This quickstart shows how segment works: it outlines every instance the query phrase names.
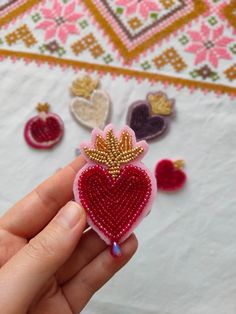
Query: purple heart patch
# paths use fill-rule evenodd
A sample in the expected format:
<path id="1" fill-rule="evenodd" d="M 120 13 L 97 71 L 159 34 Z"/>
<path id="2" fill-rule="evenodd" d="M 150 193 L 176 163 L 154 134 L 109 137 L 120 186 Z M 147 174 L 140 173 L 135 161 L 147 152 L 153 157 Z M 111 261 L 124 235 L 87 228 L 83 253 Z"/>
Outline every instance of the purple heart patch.
<path id="1" fill-rule="evenodd" d="M 149 140 L 157 137 L 163 134 L 167 130 L 169 121 L 169 115 L 171 115 L 173 108 L 174 100 L 169 100 L 165 94 L 161 92 L 156 93 L 149 93 L 147 96 L 147 100 L 139 101 L 134 102 L 130 107 L 128 112 L 127 119 L 127 124 L 132 128 L 135 133 L 137 140 Z M 170 107 L 163 107 L 163 101 L 169 101 L 168 106 Z M 153 102 L 155 103 L 150 103 L 151 97 L 154 97 Z M 159 114 L 155 114 L 154 110 L 158 111 L 159 109 L 160 113 Z M 155 97 L 159 97 L 160 98 L 155 98 Z"/>

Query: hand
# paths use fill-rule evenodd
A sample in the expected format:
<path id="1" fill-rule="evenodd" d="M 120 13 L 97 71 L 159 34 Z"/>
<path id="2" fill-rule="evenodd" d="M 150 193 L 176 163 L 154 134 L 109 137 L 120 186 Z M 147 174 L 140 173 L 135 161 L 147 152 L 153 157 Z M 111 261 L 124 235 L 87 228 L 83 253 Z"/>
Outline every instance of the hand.
<path id="1" fill-rule="evenodd" d="M 78 157 L 75 161 L 51 177 L 40 185 L 28 195 L 12 207 L 0 220 L 0 312 L 6 314 L 38 313 L 49 314 L 64 314 L 79 313 L 97 290 L 101 288 L 115 273 L 128 262 L 137 249 L 137 241 L 134 235 L 124 242 L 122 246 L 123 256 L 116 258 L 112 257 L 106 245 L 92 229 L 85 231 L 86 225 L 86 215 L 83 209 L 76 203 L 70 201 L 72 197 L 72 186 L 75 175 L 84 164 L 82 157 Z"/>

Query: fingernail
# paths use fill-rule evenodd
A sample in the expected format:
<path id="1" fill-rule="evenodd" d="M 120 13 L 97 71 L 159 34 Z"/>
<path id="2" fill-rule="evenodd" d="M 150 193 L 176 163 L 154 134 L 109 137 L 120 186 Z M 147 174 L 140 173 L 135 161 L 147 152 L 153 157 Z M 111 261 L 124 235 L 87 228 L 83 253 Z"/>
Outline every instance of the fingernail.
<path id="1" fill-rule="evenodd" d="M 70 201 L 60 212 L 56 218 L 57 221 L 62 224 L 66 227 L 68 228 L 72 228 L 77 224 L 81 217 L 83 213 L 83 209 L 80 206 L 80 205 L 72 201 Z"/>

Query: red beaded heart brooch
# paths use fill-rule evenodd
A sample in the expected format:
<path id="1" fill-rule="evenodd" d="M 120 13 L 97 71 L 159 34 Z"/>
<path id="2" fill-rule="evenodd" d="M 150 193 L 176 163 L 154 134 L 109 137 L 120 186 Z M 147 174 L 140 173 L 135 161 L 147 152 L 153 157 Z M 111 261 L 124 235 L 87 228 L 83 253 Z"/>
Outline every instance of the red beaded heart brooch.
<path id="1" fill-rule="evenodd" d="M 143 141 L 137 142 L 133 131 L 127 126 L 123 128 L 120 132 L 116 133 L 112 125 L 108 125 L 103 132 L 96 128 L 92 133 L 92 139 L 91 143 L 82 143 L 80 146 L 81 153 L 88 163 L 77 173 L 73 187 L 75 200 L 83 206 L 87 212 L 87 220 L 89 224 L 107 244 L 111 246 L 111 253 L 115 256 L 120 255 L 121 252 L 119 244 L 129 237 L 134 229 L 149 212 L 156 192 L 156 187 L 155 180 L 149 171 L 141 161 L 148 148 L 147 142 Z"/>
<path id="2" fill-rule="evenodd" d="M 33 117 L 26 123 L 24 131 L 24 136 L 27 143 L 32 147 L 38 149 L 47 149 L 51 148 L 58 143 L 61 139 L 63 135 L 64 131 L 64 124 L 61 118 L 57 114 L 49 112 L 49 106 L 46 102 L 45 104 L 38 104 L 37 109 L 38 115 Z"/>
<path id="3" fill-rule="evenodd" d="M 184 185 L 186 181 L 187 177 L 185 173 L 184 173 L 182 169 L 184 165 L 184 161 L 182 160 L 177 160 L 173 162 L 173 161 L 168 159 L 164 159 L 160 161 L 159 161 L 156 167 L 155 172 L 155 173 L 157 184 L 158 189 L 161 190 L 168 192 L 173 192 L 182 188 Z"/>

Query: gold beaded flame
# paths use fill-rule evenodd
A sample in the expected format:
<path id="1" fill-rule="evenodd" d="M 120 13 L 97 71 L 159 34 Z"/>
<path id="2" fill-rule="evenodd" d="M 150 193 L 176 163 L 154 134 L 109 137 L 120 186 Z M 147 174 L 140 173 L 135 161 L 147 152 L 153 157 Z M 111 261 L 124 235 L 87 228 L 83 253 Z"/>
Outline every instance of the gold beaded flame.
<path id="1" fill-rule="evenodd" d="M 46 112 L 46 114 L 49 110 L 49 104 L 47 103 L 39 103 L 36 108 L 38 112 Z"/>
<path id="2" fill-rule="evenodd" d="M 119 139 L 115 136 L 111 128 L 106 134 L 105 140 L 99 133 L 97 136 L 95 143 L 95 147 L 96 148 L 92 149 L 85 147 L 84 151 L 89 158 L 93 161 L 99 163 L 104 164 L 108 167 L 108 171 L 112 176 L 113 178 L 117 178 L 119 175 L 121 166 L 130 162 L 136 159 L 139 155 L 143 153 L 144 151 L 143 147 L 139 146 L 133 147 L 132 137 L 127 131 L 123 131 Z"/>
<path id="3" fill-rule="evenodd" d="M 78 78 L 72 82 L 72 85 L 70 89 L 72 94 L 75 96 L 84 97 L 84 98 L 89 99 L 93 91 L 98 88 L 99 82 L 99 80 L 95 79 L 97 80 L 92 79 L 90 76 L 86 75 L 81 78 Z"/>
<path id="4" fill-rule="evenodd" d="M 165 115 L 169 115 L 172 113 L 173 101 L 168 99 L 165 94 L 164 94 L 160 92 L 156 92 L 158 93 L 149 94 L 148 96 L 148 100 L 151 106 L 152 112 L 152 114 L 158 115 L 156 114 Z"/>
<path id="5" fill-rule="evenodd" d="M 176 170 L 179 170 L 183 168 L 185 164 L 184 160 L 178 160 L 174 161 L 174 166 Z"/>

